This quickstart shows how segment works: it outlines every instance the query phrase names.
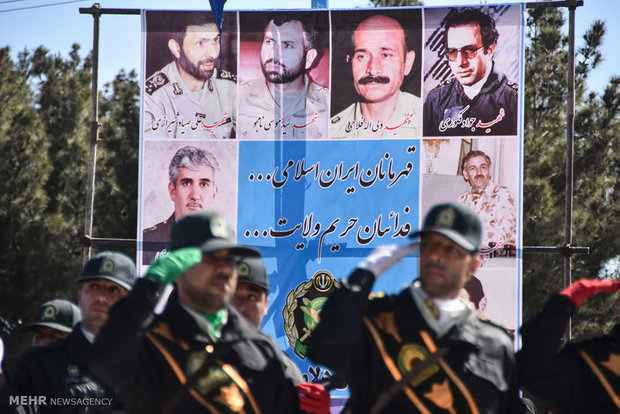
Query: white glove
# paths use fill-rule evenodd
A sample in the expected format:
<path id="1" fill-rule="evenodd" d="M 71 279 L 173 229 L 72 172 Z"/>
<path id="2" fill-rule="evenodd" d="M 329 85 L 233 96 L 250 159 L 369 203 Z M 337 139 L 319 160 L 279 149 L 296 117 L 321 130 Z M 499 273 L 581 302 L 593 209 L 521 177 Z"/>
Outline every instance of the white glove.
<path id="1" fill-rule="evenodd" d="M 418 251 L 419 243 L 417 242 L 401 246 L 395 245 L 386 245 L 375 248 L 363 261 L 359 263 L 357 267 L 363 269 L 367 270 L 374 274 L 376 279 L 380 277 L 381 275 L 404 257 Z"/>

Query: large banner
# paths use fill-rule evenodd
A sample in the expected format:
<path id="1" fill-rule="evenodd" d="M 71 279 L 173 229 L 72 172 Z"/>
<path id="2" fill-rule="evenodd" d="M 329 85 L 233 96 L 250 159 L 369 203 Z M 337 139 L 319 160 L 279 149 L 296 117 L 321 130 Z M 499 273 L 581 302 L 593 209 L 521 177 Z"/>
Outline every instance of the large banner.
<path id="1" fill-rule="evenodd" d="M 152 259 L 166 251 L 172 225 L 191 210 L 214 209 L 224 215 L 235 229 L 238 242 L 261 250 L 271 284 L 268 313 L 261 327 L 293 358 L 309 381 L 318 381 L 331 374 L 308 360 L 306 344 L 325 300 L 363 257 L 378 245 L 408 242 L 408 234 L 419 228 L 426 212 L 437 202 L 454 201 L 473 207 L 482 219 L 484 265 L 462 292 L 482 316 L 501 324 L 513 334 L 519 325 L 521 300 L 522 104 L 524 6 L 512 4 L 464 8 L 418 8 L 249 12 L 225 12 L 221 24 L 207 11 L 143 11 L 143 71 L 138 240 L 138 261 L 144 271 Z M 406 258 L 375 283 L 374 291 L 397 292 L 417 278 L 417 257 Z"/>

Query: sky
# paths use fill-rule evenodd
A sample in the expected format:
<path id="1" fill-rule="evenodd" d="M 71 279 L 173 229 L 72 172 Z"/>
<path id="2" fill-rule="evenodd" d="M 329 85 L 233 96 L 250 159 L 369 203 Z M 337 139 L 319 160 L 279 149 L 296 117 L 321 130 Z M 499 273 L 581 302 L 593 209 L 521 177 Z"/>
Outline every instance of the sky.
<path id="1" fill-rule="evenodd" d="M 20 50 L 26 48 L 30 50 L 42 45 L 52 52 L 67 56 L 73 43 L 81 44 L 81 55 L 85 56 L 93 47 L 93 17 L 89 14 L 79 14 L 79 8 L 90 8 L 97 1 L 89 0 L 0 0 L 0 47 L 9 46 L 14 60 Z M 100 22 L 99 86 L 112 80 L 122 68 L 127 72 L 133 69 L 140 73 L 141 35 L 140 15 L 102 15 Z M 616 23 L 620 15 L 620 0 L 584 0 L 584 6 L 576 9 L 576 48 L 582 43 L 581 38 L 591 23 L 596 19 L 605 20 L 608 30 L 602 49 L 605 60 L 594 73 L 588 83 L 590 89 L 601 92 L 613 74 L 620 77 L 620 57 L 614 44 L 620 37 L 620 26 Z M 102 8 L 142 9 L 210 9 L 209 0 L 185 0 L 181 2 L 168 0 L 98 0 Z M 311 0 L 227 0 L 224 10 L 311 9 Z M 425 6 L 461 5 L 487 3 L 518 3 L 513 0 L 497 1 L 463 0 L 425 0 Z M 329 9 L 347 9 L 359 7 L 368 7 L 368 0 L 327 0 Z"/>

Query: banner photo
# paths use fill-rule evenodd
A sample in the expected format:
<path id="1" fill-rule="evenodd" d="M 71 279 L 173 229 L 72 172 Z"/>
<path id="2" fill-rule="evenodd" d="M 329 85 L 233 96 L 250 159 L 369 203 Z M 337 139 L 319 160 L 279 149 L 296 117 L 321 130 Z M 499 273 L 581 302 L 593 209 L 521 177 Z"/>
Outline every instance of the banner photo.
<path id="1" fill-rule="evenodd" d="M 451 200 L 474 208 L 484 225 L 481 251 L 485 263 L 462 292 L 481 316 L 504 326 L 514 336 L 521 320 L 521 267 L 523 47 L 524 6 L 512 4 L 461 8 L 403 8 L 342 10 L 224 11 L 220 27 L 210 11 L 143 11 L 143 72 L 141 117 L 138 261 L 143 274 L 152 260 L 169 249 L 170 230 L 176 221 L 191 211 L 207 209 L 220 212 L 236 231 L 237 242 L 260 249 L 269 279 L 269 307 L 261 326 L 295 362 L 309 381 L 321 381 L 332 374 L 307 358 L 307 339 L 320 319 L 321 306 L 355 266 L 377 246 L 393 243 L 405 244 L 434 204 Z M 417 256 L 404 259 L 378 280 L 372 291 L 394 293 L 417 279 Z M 347 396 L 344 387 L 333 395 Z"/>

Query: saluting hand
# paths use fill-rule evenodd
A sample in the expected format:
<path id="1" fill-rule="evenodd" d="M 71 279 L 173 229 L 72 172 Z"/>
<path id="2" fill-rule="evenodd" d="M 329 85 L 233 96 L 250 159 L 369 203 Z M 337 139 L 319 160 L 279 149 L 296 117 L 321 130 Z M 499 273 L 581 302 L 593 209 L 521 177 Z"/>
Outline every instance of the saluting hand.
<path id="1" fill-rule="evenodd" d="M 196 247 L 188 247 L 172 251 L 159 256 L 149 267 L 145 277 L 163 284 L 173 283 L 178 276 L 194 265 L 202 261 L 202 253 L 200 249 Z"/>
<path id="2" fill-rule="evenodd" d="M 395 245 L 386 245 L 375 248 L 363 261 L 359 263 L 358 267 L 369 271 L 374 274 L 375 278 L 379 278 L 382 274 L 403 258 L 418 251 L 419 243 L 417 242 L 401 246 Z"/>
<path id="3" fill-rule="evenodd" d="M 559 293 L 568 297 L 573 302 L 576 307 L 578 307 L 587 299 L 596 294 L 605 292 L 609 293 L 618 291 L 620 288 L 620 281 L 602 280 L 597 280 L 582 278 L 573 283 L 566 288 L 562 289 Z"/>

